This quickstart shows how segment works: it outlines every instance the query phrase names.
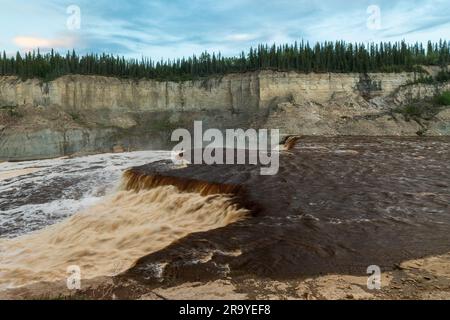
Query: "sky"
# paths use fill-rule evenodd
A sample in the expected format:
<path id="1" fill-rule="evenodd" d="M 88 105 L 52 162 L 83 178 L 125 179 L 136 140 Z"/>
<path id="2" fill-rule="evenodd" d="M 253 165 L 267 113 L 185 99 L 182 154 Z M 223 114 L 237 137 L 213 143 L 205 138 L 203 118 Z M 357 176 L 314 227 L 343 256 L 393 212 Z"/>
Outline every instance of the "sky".
<path id="1" fill-rule="evenodd" d="M 262 43 L 291 43 L 297 40 L 311 41 L 342 40 L 353 42 L 391 41 L 404 40 L 408 42 L 450 40 L 450 0 L 323 0 L 319 1 L 305 0 L 226 0 L 222 1 L 192 0 L 35 0 L 0 0 L 0 50 L 13 54 L 17 51 L 23 52 L 39 48 L 44 52 L 52 48 L 62 52 L 73 49 L 80 53 L 103 52 L 137 58 L 144 56 L 156 59 L 181 57 L 208 51 L 221 52 L 226 56 L 234 55 Z"/>

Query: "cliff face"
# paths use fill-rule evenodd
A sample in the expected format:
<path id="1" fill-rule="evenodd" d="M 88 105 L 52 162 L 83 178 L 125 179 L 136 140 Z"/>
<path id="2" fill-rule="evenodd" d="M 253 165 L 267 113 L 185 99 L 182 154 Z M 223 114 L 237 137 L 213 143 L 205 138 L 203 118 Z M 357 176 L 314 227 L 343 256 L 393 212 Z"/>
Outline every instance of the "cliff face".
<path id="1" fill-rule="evenodd" d="M 169 111 L 200 110 L 204 108 L 221 110 L 242 105 L 256 105 L 258 101 L 259 86 L 258 75 L 254 74 L 249 74 L 241 76 L 229 76 L 219 79 L 211 79 L 203 81 L 185 82 L 178 83 L 141 80 L 142 81 L 125 80 L 95 76 L 65 76 L 49 83 L 43 83 L 38 80 L 30 80 L 22 82 L 12 77 L 0 79 L 0 104 L 5 105 L 25 104 L 47 106 L 56 105 L 65 110 L 100 110 L 105 109 L 122 112 L 127 111 Z"/>
<path id="2" fill-rule="evenodd" d="M 423 85 L 405 85 L 417 76 L 413 73 L 385 74 L 304 74 L 265 71 L 245 74 L 232 74 L 220 78 L 176 83 L 145 80 L 138 81 L 92 76 L 66 76 L 47 83 L 37 80 L 22 81 L 14 77 L 0 77 L 0 160 L 31 159 L 53 157 L 81 152 L 109 152 L 115 146 L 126 148 L 169 148 L 170 134 L 176 128 L 191 128 L 194 120 L 203 120 L 205 127 L 224 129 L 229 128 L 278 128 L 285 134 L 330 135 L 414 135 L 423 129 L 424 124 L 394 116 L 390 110 L 415 99 L 432 96 L 438 91 L 450 89 L 448 85 L 443 85 L 439 88 Z M 449 134 L 448 115 L 444 112 L 428 125 L 433 128 L 428 132 L 435 135 Z"/>
<path id="3" fill-rule="evenodd" d="M 246 107 L 268 107 L 275 99 L 309 100 L 324 103 L 329 101 L 335 93 L 352 93 L 357 92 L 385 96 L 391 93 L 409 80 L 414 80 L 414 73 L 390 74 L 371 74 L 364 76 L 357 74 L 308 74 L 269 72 L 259 73 L 235 74 L 199 81 L 190 81 L 178 83 L 141 80 L 137 81 L 93 76 L 65 76 L 48 83 L 37 80 L 30 80 L 23 82 L 14 77 L 0 77 L 0 105 L 24 105 L 45 106 L 56 105 L 65 110 L 84 110 L 105 109 L 122 111 L 177 111 L 213 109 L 223 110 L 231 108 L 237 110 Z"/>

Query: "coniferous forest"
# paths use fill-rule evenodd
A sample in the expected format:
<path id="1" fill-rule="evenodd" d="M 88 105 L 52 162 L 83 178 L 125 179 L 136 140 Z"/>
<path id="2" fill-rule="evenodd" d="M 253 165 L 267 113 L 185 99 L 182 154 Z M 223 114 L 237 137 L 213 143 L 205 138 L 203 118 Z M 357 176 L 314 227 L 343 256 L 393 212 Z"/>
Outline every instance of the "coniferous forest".
<path id="1" fill-rule="evenodd" d="M 22 54 L 18 53 L 12 57 L 8 57 L 4 51 L 0 58 L 0 75 L 15 75 L 23 79 L 36 78 L 51 80 L 63 75 L 74 74 L 111 76 L 137 79 L 142 78 L 179 81 L 199 78 L 207 76 L 261 70 L 294 71 L 309 73 L 313 72 L 317 73 L 332 72 L 338 73 L 355 72 L 361 73 L 374 72 L 398 72 L 415 70 L 417 65 L 428 65 L 447 66 L 450 62 L 450 42 L 442 41 L 435 43 L 429 42 L 425 45 L 420 43 L 410 44 L 403 42 L 371 44 L 367 45 L 347 43 L 342 41 L 318 43 L 314 45 L 302 41 L 289 45 L 260 45 L 235 57 L 225 57 L 220 53 L 204 53 L 199 56 L 169 60 L 156 61 L 149 58 L 133 59 L 104 54 L 95 54 L 77 55 L 75 51 L 62 54 L 53 51 L 43 54 L 39 50 Z"/>

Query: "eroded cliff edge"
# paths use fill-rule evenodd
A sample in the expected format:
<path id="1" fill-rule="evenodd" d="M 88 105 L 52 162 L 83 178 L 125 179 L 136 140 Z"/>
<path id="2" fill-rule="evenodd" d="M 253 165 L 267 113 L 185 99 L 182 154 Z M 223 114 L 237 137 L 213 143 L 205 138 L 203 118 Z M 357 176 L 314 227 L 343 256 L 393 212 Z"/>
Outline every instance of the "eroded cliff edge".
<path id="1" fill-rule="evenodd" d="M 450 135 L 450 109 L 441 108 L 423 117 L 417 113 L 408 114 L 408 106 L 428 105 L 436 95 L 450 89 L 450 83 L 431 84 L 415 83 L 419 75 L 414 73 L 370 74 L 306 74 L 266 71 L 242 74 L 233 74 L 204 80 L 180 82 L 161 82 L 149 80 L 132 80 L 90 76 L 65 76 L 50 82 L 44 82 L 37 79 L 22 81 L 15 77 L 0 77 L 0 160 L 23 160 L 55 157 L 79 153 L 109 152 L 115 149 L 131 150 L 147 148 L 160 149 L 170 147 L 170 134 L 176 128 L 191 128 L 194 120 L 203 120 L 205 128 L 278 128 L 284 134 L 321 135 L 328 136 L 347 135 L 400 136 L 433 135 Z"/>

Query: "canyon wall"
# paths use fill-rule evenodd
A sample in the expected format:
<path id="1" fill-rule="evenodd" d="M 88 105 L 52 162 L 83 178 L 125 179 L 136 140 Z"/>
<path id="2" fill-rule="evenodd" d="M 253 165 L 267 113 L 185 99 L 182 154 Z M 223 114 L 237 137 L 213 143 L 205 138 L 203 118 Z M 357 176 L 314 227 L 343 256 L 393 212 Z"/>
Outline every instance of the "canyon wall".
<path id="1" fill-rule="evenodd" d="M 232 109 L 236 110 L 247 107 L 267 107 L 276 99 L 288 98 L 301 101 L 303 99 L 324 103 L 337 93 L 352 93 L 358 91 L 384 96 L 388 95 L 406 83 L 415 79 L 415 73 L 383 74 L 306 74 L 264 71 L 257 73 L 236 74 L 196 81 L 177 82 L 161 82 L 150 80 L 127 80 L 95 76 L 65 76 L 50 82 L 45 83 L 37 79 L 22 81 L 15 77 L 0 77 L 0 106 L 15 105 L 24 105 L 45 106 L 56 105 L 65 110 L 87 110 L 104 109 L 124 111 L 173 111 L 215 109 L 223 110 Z"/>
<path id="2" fill-rule="evenodd" d="M 15 77 L 0 77 L 0 160 L 36 159 L 83 153 L 151 148 L 155 149 L 170 148 L 170 133 L 177 128 L 191 128 L 194 120 L 203 120 L 205 127 L 224 129 L 229 128 L 278 128 L 285 134 L 326 135 L 415 135 L 419 132 L 427 132 L 433 135 L 449 135 L 448 115 L 446 111 L 428 124 L 425 131 L 423 123 L 408 120 L 394 114 L 390 111 L 414 99 L 430 98 L 437 92 L 449 89 L 449 84 L 444 84 L 440 87 L 419 84 L 408 85 L 419 77 L 415 73 L 369 74 L 301 74 L 293 72 L 281 72 L 263 71 L 253 73 L 235 74 L 195 81 L 175 82 L 161 82 L 150 80 L 131 80 L 92 76 L 71 75 L 62 77 L 50 82 L 35 79 L 23 81 Z"/>

